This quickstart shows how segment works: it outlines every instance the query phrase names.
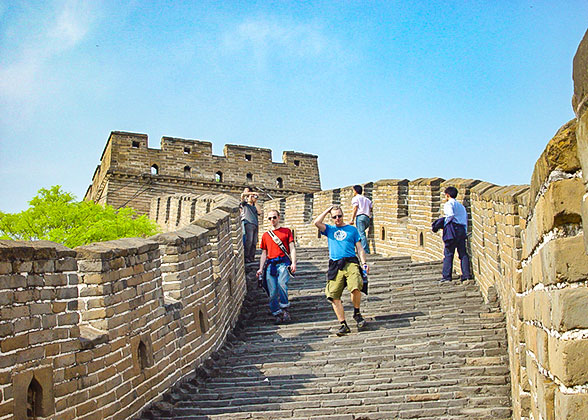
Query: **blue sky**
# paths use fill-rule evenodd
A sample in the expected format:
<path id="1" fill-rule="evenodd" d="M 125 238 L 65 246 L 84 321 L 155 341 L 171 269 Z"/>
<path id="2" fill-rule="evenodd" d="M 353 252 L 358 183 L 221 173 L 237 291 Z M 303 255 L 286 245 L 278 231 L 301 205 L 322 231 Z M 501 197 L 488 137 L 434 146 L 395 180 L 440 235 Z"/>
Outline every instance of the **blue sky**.
<path id="1" fill-rule="evenodd" d="M 312 2 L 246 1 L 0 1 L 0 211 L 22 211 L 38 189 L 57 184 L 83 198 L 111 130 L 147 133 L 152 147 L 158 148 L 161 135 L 212 141 L 215 154 L 221 155 L 224 143 L 272 148 L 274 161 L 280 161 L 283 149 L 318 154 L 323 190 L 386 178 L 457 177 L 481 179 L 502 185 L 528 183 L 537 158 L 558 128 L 572 118 L 572 58 L 588 26 L 588 1 L 323 1 Z"/>

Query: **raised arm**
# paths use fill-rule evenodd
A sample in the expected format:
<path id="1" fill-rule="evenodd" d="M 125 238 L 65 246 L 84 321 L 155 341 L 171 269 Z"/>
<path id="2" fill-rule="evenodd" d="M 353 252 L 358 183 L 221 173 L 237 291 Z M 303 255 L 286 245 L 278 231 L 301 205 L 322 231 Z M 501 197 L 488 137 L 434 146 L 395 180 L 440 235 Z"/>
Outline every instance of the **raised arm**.
<path id="1" fill-rule="evenodd" d="M 326 231 L 326 226 L 323 222 L 323 221 L 326 216 L 331 210 L 333 206 L 331 206 L 325 210 L 322 214 L 317 217 L 314 221 L 315 226 L 322 232 Z"/>

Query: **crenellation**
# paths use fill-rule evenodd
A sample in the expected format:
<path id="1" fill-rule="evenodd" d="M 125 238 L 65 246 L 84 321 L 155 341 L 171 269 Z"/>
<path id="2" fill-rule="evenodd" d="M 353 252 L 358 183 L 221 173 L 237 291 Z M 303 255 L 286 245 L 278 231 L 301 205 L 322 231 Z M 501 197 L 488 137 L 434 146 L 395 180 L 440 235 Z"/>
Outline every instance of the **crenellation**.
<path id="1" fill-rule="evenodd" d="M 320 191 L 320 180 L 317 156 L 296 152 L 283 152 L 283 163 L 272 162 L 272 151 L 268 149 L 235 145 L 225 145 L 224 156 L 212 155 L 212 144 L 208 142 L 167 137 L 161 139 L 161 149 L 148 148 L 147 135 L 112 131 L 101 158 L 101 163 L 84 198 L 117 207 L 131 206 L 141 214 L 148 214 L 152 199 L 159 196 L 180 193 L 188 194 L 213 192 L 231 194 L 237 199 L 245 186 L 260 189 L 274 197 L 284 197 L 297 193 Z M 267 198 L 262 195 L 260 203 Z"/>

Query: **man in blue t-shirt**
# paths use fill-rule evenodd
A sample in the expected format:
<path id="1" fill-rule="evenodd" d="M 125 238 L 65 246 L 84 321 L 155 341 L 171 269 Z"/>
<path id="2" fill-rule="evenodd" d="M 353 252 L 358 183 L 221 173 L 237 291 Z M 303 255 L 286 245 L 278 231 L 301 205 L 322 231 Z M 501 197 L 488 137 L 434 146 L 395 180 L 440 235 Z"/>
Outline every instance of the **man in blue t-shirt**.
<path id="1" fill-rule="evenodd" d="M 354 308 L 354 318 L 357 323 L 358 330 L 364 327 L 366 323 L 360 312 L 361 292 L 363 281 L 360 270 L 360 260 L 364 270 L 368 273 L 369 268 L 366 262 L 366 257 L 357 228 L 346 224 L 343 219 L 343 213 L 340 206 L 331 206 L 315 219 L 314 223 L 323 235 L 328 238 L 329 256 L 329 265 L 327 285 L 325 290 L 327 298 L 331 303 L 335 313 L 341 325 L 337 333 L 340 336 L 350 333 L 350 329 L 345 319 L 345 314 L 341 299 L 342 293 L 346 285 L 351 294 L 351 298 Z M 329 213 L 335 225 L 327 225 L 322 222 Z"/>

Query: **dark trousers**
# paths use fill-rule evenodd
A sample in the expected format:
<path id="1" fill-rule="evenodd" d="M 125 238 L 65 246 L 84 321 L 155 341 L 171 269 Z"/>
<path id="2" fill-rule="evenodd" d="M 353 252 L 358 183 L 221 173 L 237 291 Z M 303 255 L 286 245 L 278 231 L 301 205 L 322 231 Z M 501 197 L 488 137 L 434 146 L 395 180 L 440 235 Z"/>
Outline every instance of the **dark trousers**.
<path id="1" fill-rule="evenodd" d="M 470 260 L 466 248 L 466 240 L 467 234 L 463 225 L 455 224 L 456 239 L 445 243 L 443 265 L 442 273 L 443 279 L 450 280 L 452 276 L 453 261 L 455 252 L 457 250 L 461 265 L 461 273 L 462 271 L 461 279 L 464 280 L 472 278 L 470 270 Z"/>
<path id="2" fill-rule="evenodd" d="M 244 252 L 245 262 L 254 262 L 257 242 L 258 236 L 258 226 L 251 223 L 245 223 L 245 237 Z"/>

